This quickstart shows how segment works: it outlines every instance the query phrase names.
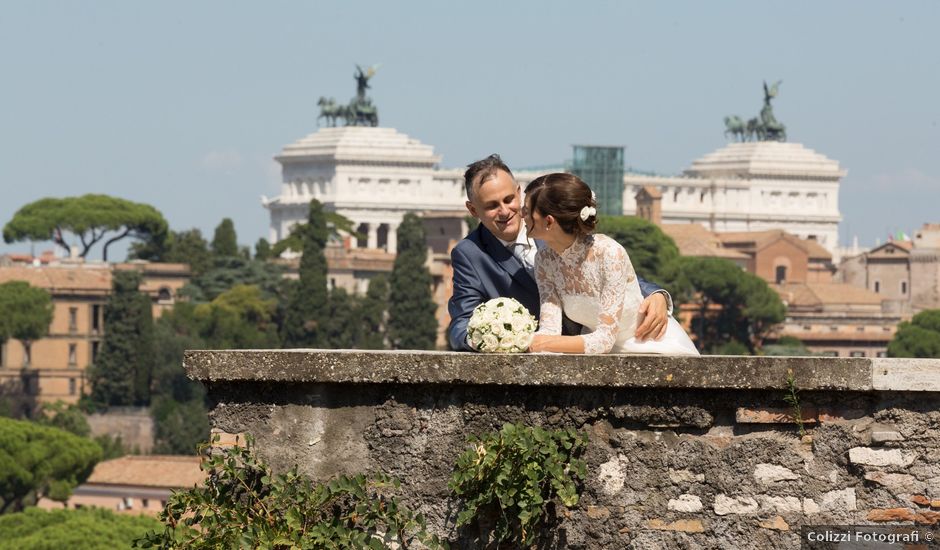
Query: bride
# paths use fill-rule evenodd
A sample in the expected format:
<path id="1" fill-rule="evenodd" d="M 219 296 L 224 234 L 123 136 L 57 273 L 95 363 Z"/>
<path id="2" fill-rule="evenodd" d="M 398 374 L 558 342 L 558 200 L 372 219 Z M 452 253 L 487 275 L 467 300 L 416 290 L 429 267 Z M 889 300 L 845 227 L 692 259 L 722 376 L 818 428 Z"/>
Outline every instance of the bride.
<path id="1" fill-rule="evenodd" d="M 639 322 L 639 305 L 643 300 L 634 269 L 625 249 L 610 237 L 593 233 L 597 222 L 595 200 L 589 187 L 576 176 L 566 173 L 553 173 L 534 179 L 526 188 L 523 212 L 528 236 L 543 241 L 546 245 L 536 254 L 535 271 L 541 302 L 539 329 L 533 336 L 529 351 L 596 354 L 609 353 L 637 353 L 698 355 L 698 351 L 681 326 L 670 315 L 664 337 L 659 340 L 637 341 L 634 335 Z M 561 336 L 562 313 L 584 327 L 580 336 Z"/>

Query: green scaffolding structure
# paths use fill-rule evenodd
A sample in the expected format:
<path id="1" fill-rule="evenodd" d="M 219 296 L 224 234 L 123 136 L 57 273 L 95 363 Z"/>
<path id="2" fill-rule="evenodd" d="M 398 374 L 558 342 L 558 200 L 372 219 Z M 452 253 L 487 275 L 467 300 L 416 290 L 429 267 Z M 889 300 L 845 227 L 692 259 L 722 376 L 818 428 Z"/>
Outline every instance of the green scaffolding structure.
<path id="1" fill-rule="evenodd" d="M 613 215 L 623 215 L 623 207 L 624 146 L 592 146 L 574 145 L 573 159 L 569 170 L 587 183 L 596 194 L 598 214 Z"/>

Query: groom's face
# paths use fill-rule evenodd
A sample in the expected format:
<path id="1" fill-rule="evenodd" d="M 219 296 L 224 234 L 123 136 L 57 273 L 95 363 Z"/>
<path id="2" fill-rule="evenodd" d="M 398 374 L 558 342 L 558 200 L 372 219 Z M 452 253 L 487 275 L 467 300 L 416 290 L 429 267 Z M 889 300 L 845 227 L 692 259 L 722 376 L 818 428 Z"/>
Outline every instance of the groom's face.
<path id="1" fill-rule="evenodd" d="M 506 172 L 498 169 L 495 174 L 481 182 L 474 185 L 471 200 L 467 201 L 466 205 L 471 214 L 478 219 L 494 236 L 505 241 L 513 241 L 517 238 L 522 222 L 519 212 L 520 208 L 520 188 L 512 177 Z"/>

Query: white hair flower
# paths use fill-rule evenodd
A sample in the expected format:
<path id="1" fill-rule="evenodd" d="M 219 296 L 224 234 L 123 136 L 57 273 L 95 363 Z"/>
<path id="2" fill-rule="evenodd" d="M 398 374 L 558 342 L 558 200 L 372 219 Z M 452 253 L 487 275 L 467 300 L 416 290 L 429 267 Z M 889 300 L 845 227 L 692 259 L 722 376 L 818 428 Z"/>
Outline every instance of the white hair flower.
<path id="1" fill-rule="evenodd" d="M 587 221 L 588 218 L 596 215 L 596 210 L 594 207 L 586 206 L 581 209 L 580 214 L 580 219 L 583 221 Z"/>

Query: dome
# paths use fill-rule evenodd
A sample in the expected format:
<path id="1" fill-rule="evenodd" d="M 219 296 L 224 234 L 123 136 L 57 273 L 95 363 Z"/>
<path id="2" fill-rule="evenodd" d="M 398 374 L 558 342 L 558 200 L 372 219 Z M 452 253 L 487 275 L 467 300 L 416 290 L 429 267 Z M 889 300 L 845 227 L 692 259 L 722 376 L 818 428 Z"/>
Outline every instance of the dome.
<path id="1" fill-rule="evenodd" d="M 440 162 L 441 157 L 434 154 L 432 146 L 426 145 L 392 128 L 349 126 L 345 127 L 323 128 L 285 147 L 275 159 L 281 163 L 321 161 L 331 163 L 341 162 L 417 165 L 429 168 Z"/>
<path id="2" fill-rule="evenodd" d="M 767 141 L 732 143 L 693 162 L 692 166 L 685 171 L 685 175 L 702 178 L 753 178 L 758 177 L 838 180 L 846 175 L 837 162 L 798 143 Z"/>

